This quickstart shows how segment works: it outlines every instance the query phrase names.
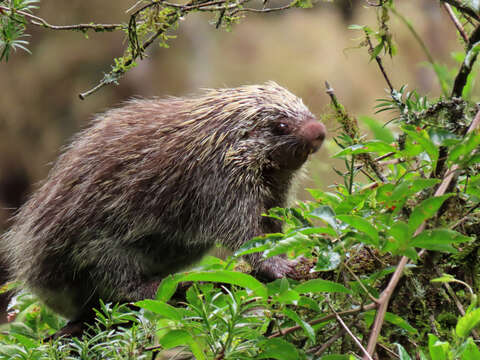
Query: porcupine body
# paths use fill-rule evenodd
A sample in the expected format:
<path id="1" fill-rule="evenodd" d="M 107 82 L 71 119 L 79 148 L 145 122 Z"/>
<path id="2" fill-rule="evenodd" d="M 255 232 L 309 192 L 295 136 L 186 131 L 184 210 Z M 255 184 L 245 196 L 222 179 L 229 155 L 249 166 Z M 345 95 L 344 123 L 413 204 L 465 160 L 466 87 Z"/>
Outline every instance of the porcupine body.
<path id="1" fill-rule="evenodd" d="M 285 205 L 293 178 L 311 153 L 319 148 L 325 135 L 325 129 L 299 99 L 277 84 L 271 83 L 229 89 L 209 90 L 190 98 L 136 99 L 96 117 L 91 125 L 76 136 L 57 161 L 43 185 L 33 195 L 16 216 L 15 223 L 4 239 L 13 277 L 22 281 L 52 309 L 70 319 L 82 319 L 99 300 L 121 302 L 153 297 L 160 279 L 198 261 L 217 241 L 234 250 L 252 238 L 265 233 L 282 231 L 280 223 L 260 215 L 272 207 Z M 269 280 L 285 276 L 292 270 L 292 262 L 279 256 L 263 261 L 257 253 L 247 258 L 257 274 Z"/>

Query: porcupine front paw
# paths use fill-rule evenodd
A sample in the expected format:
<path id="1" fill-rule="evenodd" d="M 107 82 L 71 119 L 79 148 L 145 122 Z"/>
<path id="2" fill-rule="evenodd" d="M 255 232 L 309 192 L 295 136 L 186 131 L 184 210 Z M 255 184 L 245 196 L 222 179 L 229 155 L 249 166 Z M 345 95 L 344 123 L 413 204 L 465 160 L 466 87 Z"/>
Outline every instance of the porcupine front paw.
<path id="1" fill-rule="evenodd" d="M 290 260 L 280 256 L 275 256 L 265 260 L 261 262 L 257 265 L 255 273 L 259 278 L 271 281 L 282 278 L 287 277 L 294 279 L 298 279 L 302 278 L 302 273 L 296 269 L 299 264 L 305 263 L 308 260 L 302 256 L 301 256 L 294 260 Z"/>

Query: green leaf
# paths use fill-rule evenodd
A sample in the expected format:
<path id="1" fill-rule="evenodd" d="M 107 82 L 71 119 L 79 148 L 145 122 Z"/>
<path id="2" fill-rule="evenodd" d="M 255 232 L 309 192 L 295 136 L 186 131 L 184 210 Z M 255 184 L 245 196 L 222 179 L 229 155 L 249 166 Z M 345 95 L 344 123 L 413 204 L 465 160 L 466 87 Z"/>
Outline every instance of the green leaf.
<path id="1" fill-rule="evenodd" d="M 390 201 L 401 200 L 399 199 L 404 199 L 424 189 L 431 187 L 440 182 L 440 180 L 436 179 L 415 179 L 413 180 L 406 180 L 396 186 L 391 195 Z"/>
<path id="2" fill-rule="evenodd" d="M 290 251 L 295 251 L 295 253 L 299 253 L 303 250 L 310 248 L 315 243 L 306 235 L 300 233 L 296 233 L 291 236 L 289 236 L 276 242 L 270 249 L 265 250 L 263 257 L 270 257 L 286 253 Z"/>
<path id="3" fill-rule="evenodd" d="M 180 311 L 176 308 L 162 301 L 149 299 L 147 299 L 136 302 L 135 305 L 155 313 L 161 315 L 166 318 L 177 321 L 182 321 L 182 315 Z"/>
<path id="4" fill-rule="evenodd" d="M 312 197 L 320 202 L 328 204 L 334 206 L 340 203 L 341 201 L 340 197 L 336 194 L 328 192 L 326 192 L 316 189 L 311 189 L 307 188 L 306 190 L 310 193 Z"/>
<path id="5" fill-rule="evenodd" d="M 337 226 L 335 218 L 335 213 L 330 206 L 323 205 L 316 208 L 311 212 L 310 212 L 309 216 L 314 217 L 320 219 L 329 225 L 334 229 L 336 230 Z"/>
<path id="6" fill-rule="evenodd" d="M 301 296 L 298 302 L 298 306 L 307 308 L 314 311 L 318 313 L 321 313 L 322 311 L 319 306 L 318 301 L 312 299 L 312 298 L 305 296 Z"/>
<path id="7" fill-rule="evenodd" d="M 471 238 L 465 236 L 455 231 L 447 229 L 439 228 L 441 229 L 426 230 L 421 233 L 415 237 L 411 240 L 410 245 L 416 247 L 434 251 L 450 252 L 454 253 L 458 251 L 450 244 L 466 242 L 471 240 Z"/>
<path id="8" fill-rule="evenodd" d="M 399 358 L 401 360 L 412 360 L 412 359 L 407 352 L 400 344 L 396 343 L 395 344 L 397 347 Z"/>
<path id="9" fill-rule="evenodd" d="M 480 131 L 476 130 L 466 136 L 466 138 L 460 143 L 455 146 L 449 153 L 448 160 L 453 163 L 459 162 L 464 160 L 464 158 L 468 157 L 472 154 L 475 149 L 477 149 L 480 144 Z"/>
<path id="10" fill-rule="evenodd" d="M 475 343 L 472 338 L 468 338 L 462 353 L 461 354 L 461 360 L 476 360 L 480 359 L 480 351 Z"/>
<path id="11" fill-rule="evenodd" d="M 395 189 L 395 185 L 391 183 L 387 183 L 380 186 L 376 189 L 376 200 L 379 202 L 390 202 L 393 191 Z"/>
<path id="12" fill-rule="evenodd" d="M 364 25 L 352 24 L 348 26 L 348 29 L 353 30 L 362 30 L 366 27 Z"/>
<path id="13" fill-rule="evenodd" d="M 434 279 L 430 280 L 430 282 L 437 282 L 444 283 L 455 282 L 456 280 L 452 275 L 448 274 L 443 274 L 442 276 Z"/>
<path id="14" fill-rule="evenodd" d="M 292 310 L 288 308 L 284 308 L 282 312 L 288 317 L 302 327 L 306 334 L 313 344 L 315 344 L 316 343 L 315 338 L 315 332 L 311 325 L 306 322 L 302 319 L 301 319 L 297 313 Z"/>
<path id="15" fill-rule="evenodd" d="M 15 334 L 11 334 L 17 341 L 27 349 L 33 349 L 41 345 L 40 344 L 40 343 L 30 337 L 26 336 L 22 334 L 14 333 Z"/>
<path id="16" fill-rule="evenodd" d="M 260 359 L 268 359 L 270 358 L 282 360 L 297 360 L 301 358 L 298 351 L 294 345 L 282 339 L 276 338 L 268 339 L 260 343 L 262 350 L 261 354 L 260 354 L 255 358 Z"/>
<path id="17" fill-rule="evenodd" d="M 312 0 L 294 0 L 291 4 L 292 6 L 302 8 L 312 8 L 313 6 Z"/>
<path id="18" fill-rule="evenodd" d="M 432 217 L 436 214 L 438 210 L 446 199 L 454 194 L 445 194 L 445 195 L 428 198 L 418 205 L 415 208 L 410 216 L 408 223 L 409 229 L 410 234 L 413 234 L 416 230 L 423 222 Z"/>
<path id="19" fill-rule="evenodd" d="M 341 262 L 341 257 L 337 252 L 331 251 L 322 251 L 318 253 L 318 258 L 314 271 L 331 271 L 337 268 Z"/>
<path id="20" fill-rule="evenodd" d="M 364 153 L 375 152 L 381 155 L 387 153 L 392 152 L 396 152 L 396 148 L 393 146 L 383 141 L 377 140 L 372 140 L 361 144 L 356 144 L 343 149 L 337 153 L 332 157 L 336 158 L 341 157 L 348 155 L 360 154 Z"/>
<path id="21" fill-rule="evenodd" d="M 432 163 L 432 168 L 434 169 L 438 160 L 439 152 L 438 148 L 431 140 L 428 134 L 425 130 L 414 130 L 409 126 L 404 128 L 405 133 L 407 133 L 413 140 L 419 144 L 422 148 L 429 156 Z"/>
<path id="22" fill-rule="evenodd" d="M 252 276 L 250 275 L 238 272 L 225 270 L 218 270 L 216 271 L 202 271 L 198 272 L 186 273 L 179 277 L 178 281 L 206 281 L 226 283 L 243 287 L 247 288 L 251 290 L 258 296 L 265 298 L 267 297 L 267 289 L 264 284 L 263 284 Z"/>
<path id="23" fill-rule="evenodd" d="M 301 296 L 295 291 L 290 288 L 288 280 L 286 278 L 282 278 L 269 283 L 266 285 L 268 290 L 268 295 L 272 297 L 274 301 L 278 302 L 282 304 L 297 304 Z"/>
<path id="24" fill-rule="evenodd" d="M 449 344 L 445 342 L 441 342 L 436 336 L 432 334 L 428 334 L 428 342 L 429 352 L 432 360 L 448 360 L 449 358 Z"/>
<path id="25" fill-rule="evenodd" d="M 163 278 L 157 290 L 156 295 L 156 300 L 164 301 L 165 302 L 169 301 L 174 294 L 177 288 L 178 283 L 179 282 L 175 279 L 176 275 L 170 275 L 164 278 Z"/>
<path id="26" fill-rule="evenodd" d="M 271 248 L 276 240 L 283 239 L 284 235 L 281 233 L 271 233 L 273 234 L 268 234 L 261 236 L 256 237 L 242 245 L 234 254 L 235 257 L 243 256 L 249 254 L 253 253 L 262 252 L 266 250 Z"/>
<path id="27" fill-rule="evenodd" d="M 388 312 L 386 312 L 385 316 L 385 320 L 403 329 L 412 334 L 415 334 L 419 332 L 413 327 L 405 320 L 401 317 L 395 314 Z"/>
<path id="28" fill-rule="evenodd" d="M 387 128 L 379 121 L 373 118 L 366 116 L 359 116 L 359 120 L 367 125 L 372 132 L 375 138 L 382 141 L 387 143 L 391 143 L 395 141 L 395 139 L 391 131 Z"/>
<path id="29" fill-rule="evenodd" d="M 297 231 L 298 233 L 306 235 L 317 235 L 324 236 L 329 235 L 335 237 L 337 236 L 336 232 L 331 228 L 327 227 L 306 227 L 308 228 L 301 229 Z"/>
<path id="30" fill-rule="evenodd" d="M 435 145 L 438 146 L 445 146 L 450 145 L 459 141 L 459 137 L 455 134 L 443 129 L 439 128 L 430 128 L 428 131 L 430 138 Z"/>
<path id="31" fill-rule="evenodd" d="M 164 348 L 169 349 L 179 346 L 189 346 L 196 360 L 205 360 L 207 359 L 200 346 L 196 342 L 192 336 L 187 331 L 181 330 L 172 330 L 159 339 L 159 344 L 163 346 Z"/>
<path id="32" fill-rule="evenodd" d="M 172 330 L 159 339 L 159 343 L 165 348 L 168 349 L 173 348 L 179 346 L 187 346 L 193 339 L 190 333 L 186 331 L 182 330 Z"/>
<path id="33" fill-rule="evenodd" d="M 379 242 L 379 235 L 376 229 L 369 221 L 362 217 L 354 215 L 338 215 L 336 218 L 348 224 L 354 228 L 368 235 L 372 240 L 374 245 L 378 248 Z"/>
<path id="34" fill-rule="evenodd" d="M 480 322 L 480 308 L 475 309 L 475 310 L 468 312 L 463 316 L 459 318 L 456 327 L 456 332 L 457 336 L 465 338 L 470 334 L 471 330 L 475 328 Z"/>
<path id="35" fill-rule="evenodd" d="M 401 221 L 397 221 L 389 228 L 387 233 L 388 235 L 387 240 L 383 249 L 384 251 L 388 251 L 396 255 L 401 254 L 406 256 L 414 260 L 418 257 L 416 252 L 414 248 L 409 244 L 411 238 L 408 225 Z"/>
<path id="36" fill-rule="evenodd" d="M 293 289 L 299 293 L 305 293 L 309 292 L 313 293 L 324 292 L 329 292 L 350 293 L 351 291 L 344 286 L 338 283 L 333 282 L 328 280 L 318 279 L 313 279 L 300 284 Z"/>

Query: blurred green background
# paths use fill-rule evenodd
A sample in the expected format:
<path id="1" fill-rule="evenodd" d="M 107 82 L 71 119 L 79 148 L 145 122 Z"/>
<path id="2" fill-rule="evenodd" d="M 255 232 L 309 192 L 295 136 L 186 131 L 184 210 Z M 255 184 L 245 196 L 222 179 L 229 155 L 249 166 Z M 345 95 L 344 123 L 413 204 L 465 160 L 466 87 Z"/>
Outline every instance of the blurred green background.
<path id="1" fill-rule="evenodd" d="M 196 13 L 183 20 L 169 49 L 152 46 L 147 53 L 151 55 L 125 76 L 118 86 L 105 87 L 82 102 L 77 95 L 95 85 L 110 68 L 113 58 L 121 55 L 126 41 L 121 33 L 89 33 L 88 40 L 82 33 L 52 31 L 32 26 L 28 27 L 31 55 L 21 52 L 12 55 L 9 62 L 0 65 L 0 227 L 5 228 L 12 213 L 45 176 L 61 149 L 76 131 L 87 125 L 92 116 L 133 96 L 150 96 L 185 95 L 204 87 L 232 87 L 274 80 L 302 98 L 307 106 L 321 119 L 328 107 L 329 99 L 325 92 L 324 80 L 329 80 L 339 99 L 352 114 L 373 116 L 375 100 L 386 96 L 385 83 L 375 63 L 370 61 L 365 48 L 358 48 L 361 32 L 346 29 L 349 24 L 368 24 L 375 28 L 376 8 L 366 7 L 366 1 L 345 0 L 333 3 L 319 1 L 313 9 L 295 9 L 280 13 L 249 15 L 229 32 L 214 27 L 215 18 Z M 452 51 L 462 51 L 455 28 L 437 1 L 431 0 L 404 1 L 396 1 L 398 11 L 409 19 L 439 63 L 458 68 L 450 55 Z M 441 95 L 432 69 L 422 64 L 427 58 L 401 20 L 393 18 L 392 29 L 399 51 L 394 59 L 384 58 L 385 65 L 395 87 L 408 84 L 409 88 L 431 96 Z M 36 14 L 56 25 L 95 22 L 113 23 L 129 21 L 126 12 L 136 1 L 51 0 L 41 2 Z M 315 186 L 324 188 L 340 179 L 333 172 L 329 154 L 335 147 L 327 145 L 310 162 L 310 180 L 301 186 Z M 336 125 L 326 120 L 330 137 L 335 134 Z M 380 119 L 390 119 L 388 113 Z M 309 197 L 303 191 L 300 197 Z"/>

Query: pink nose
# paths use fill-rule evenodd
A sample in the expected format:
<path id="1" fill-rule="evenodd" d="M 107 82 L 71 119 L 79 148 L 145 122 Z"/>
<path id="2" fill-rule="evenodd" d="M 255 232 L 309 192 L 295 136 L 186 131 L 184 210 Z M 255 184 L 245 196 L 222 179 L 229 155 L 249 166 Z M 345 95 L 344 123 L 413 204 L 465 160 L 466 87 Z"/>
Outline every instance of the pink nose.
<path id="1" fill-rule="evenodd" d="M 303 126 L 300 131 L 301 135 L 307 142 L 311 144 L 316 151 L 322 144 L 325 138 L 326 134 L 326 129 L 323 123 L 316 120 L 308 120 Z"/>

